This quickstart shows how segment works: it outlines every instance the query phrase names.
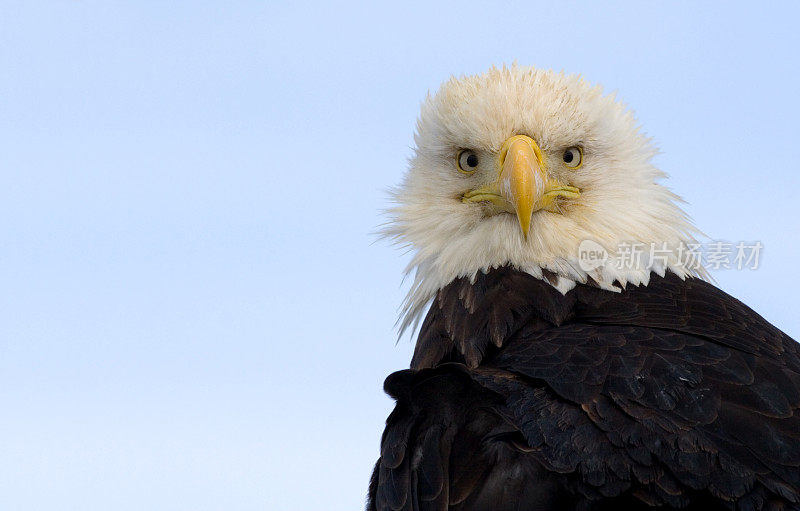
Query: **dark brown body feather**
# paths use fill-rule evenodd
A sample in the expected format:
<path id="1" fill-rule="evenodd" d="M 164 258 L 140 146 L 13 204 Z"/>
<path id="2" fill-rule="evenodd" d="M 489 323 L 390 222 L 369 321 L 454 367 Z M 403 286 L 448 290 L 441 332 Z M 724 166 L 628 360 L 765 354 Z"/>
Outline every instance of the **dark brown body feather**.
<path id="1" fill-rule="evenodd" d="M 459 278 L 438 293 L 421 329 L 411 367 L 387 377 L 385 389 L 398 402 L 387 422 L 369 492 L 368 510 L 563 510 L 648 509 L 652 506 L 691 509 L 800 509 L 800 346 L 745 305 L 705 281 L 653 276 L 648 286 L 630 287 L 620 294 L 580 285 L 564 296 L 545 282 L 509 268 L 500 268 L 478 276 L 475 283 Z"/>

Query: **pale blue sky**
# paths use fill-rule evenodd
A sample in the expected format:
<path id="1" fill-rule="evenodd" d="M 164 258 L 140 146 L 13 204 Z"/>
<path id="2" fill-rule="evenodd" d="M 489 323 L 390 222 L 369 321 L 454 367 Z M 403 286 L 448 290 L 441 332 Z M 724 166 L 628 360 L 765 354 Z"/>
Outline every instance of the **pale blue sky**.
<path id="1" fill-rule="evenodd" d="M 765 246 L 760 270 L 716 272 L 718 283 L 797 339 L 800 335 L 797 311 L 800 165 L 796 148 L 800 115 L 797 10 L 794 3 L 595 3 L 526 1 L 513 4 L 395 2 L 392 6 L 221 2 L 0 1 L 0 495 L 0 508 L 11 510 L 360 510 L 390 401 L 381 391 L 384 376 L 407 365 L 413 346 L 407 338 L 396 344 L 393 325 L 402 296 L 401 271 L 409 256 L 374 237 L 389 186 L 399 182 L 411 152 L 413 126 L 421 98 L 450 75 L 482 71 L 491 64 L 514 61 L 579 73 L 619 93 L 663 151 L 656 162 L 671 175 L 669 186 L 684 197 L 698 226 L 714 239 L 761 241 Z"/>

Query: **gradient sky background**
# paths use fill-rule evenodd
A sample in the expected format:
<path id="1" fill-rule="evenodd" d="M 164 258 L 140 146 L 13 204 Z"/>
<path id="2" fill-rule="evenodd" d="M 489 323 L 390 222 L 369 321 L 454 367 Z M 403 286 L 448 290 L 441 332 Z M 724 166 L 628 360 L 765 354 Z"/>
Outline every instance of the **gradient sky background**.
<path id="1" fill-rule="evenodd" d="M 688 201 L 687 210 L 711 239 L 760 241 L 765 245 L 760 270 L 715 272 L 717 282 L 795 338 L 800 338 L 797 304 L 800 200 L 798 52 L 797 3 L 616 3 L 528 2 L 510 4 L 395 2 L 392 6 L 218 2 L 1 1 L 0 6 L 0 431 L 0 508 L 10 510 L 360 510 L 390 401 L 381 391 L 385 375 L 408 364 L 413 345 L 407 337 L 396 344 L 393 326 L 404 291 L 400 274 L 409 257 L 371 234 L 381 222 L 387 188 L 400 180 L 411 152 L 413 126 L 421 98 L 452 74 L 480 72 L 492 64 L 514 61 L 579 73 L 618 92 L 662 150 L 656 163 L 671 175 L 668 185 Z"/>

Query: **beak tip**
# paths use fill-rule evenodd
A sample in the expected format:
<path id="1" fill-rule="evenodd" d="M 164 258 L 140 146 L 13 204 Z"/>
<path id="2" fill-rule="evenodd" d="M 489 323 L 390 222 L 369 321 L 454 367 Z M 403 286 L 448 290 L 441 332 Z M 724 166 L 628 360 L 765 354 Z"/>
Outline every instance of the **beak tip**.
<path id="1" fill-rule="evenodd" d="M 530 226 L 530 222 L 525 222 L 520 219 L 520 226 L 524 241 L 525 240 L 527 240 Z"/>

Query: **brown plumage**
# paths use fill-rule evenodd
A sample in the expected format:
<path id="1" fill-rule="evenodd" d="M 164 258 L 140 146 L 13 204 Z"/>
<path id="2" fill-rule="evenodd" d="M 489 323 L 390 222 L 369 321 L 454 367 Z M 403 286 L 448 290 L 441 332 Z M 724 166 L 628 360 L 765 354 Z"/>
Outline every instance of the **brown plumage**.
<path id="1" fill-rule="evenodd" d="M 420 332 L 410 369 L 389 375 L 384 388 L 398 402 L 387 422 L 369 492 L 368 510 L 541 510 L 648 509 L 654 506 L 689 509 L 800 509 L 800 345 L 736 299 L 700 279 L 652 276 L 648 286 L 629 287 L 620 294 L 581 284 L 563 295 L 543 280 L 506 266 L 479 274 L 474 282 L 460 278 L 438 291 Z"/>

